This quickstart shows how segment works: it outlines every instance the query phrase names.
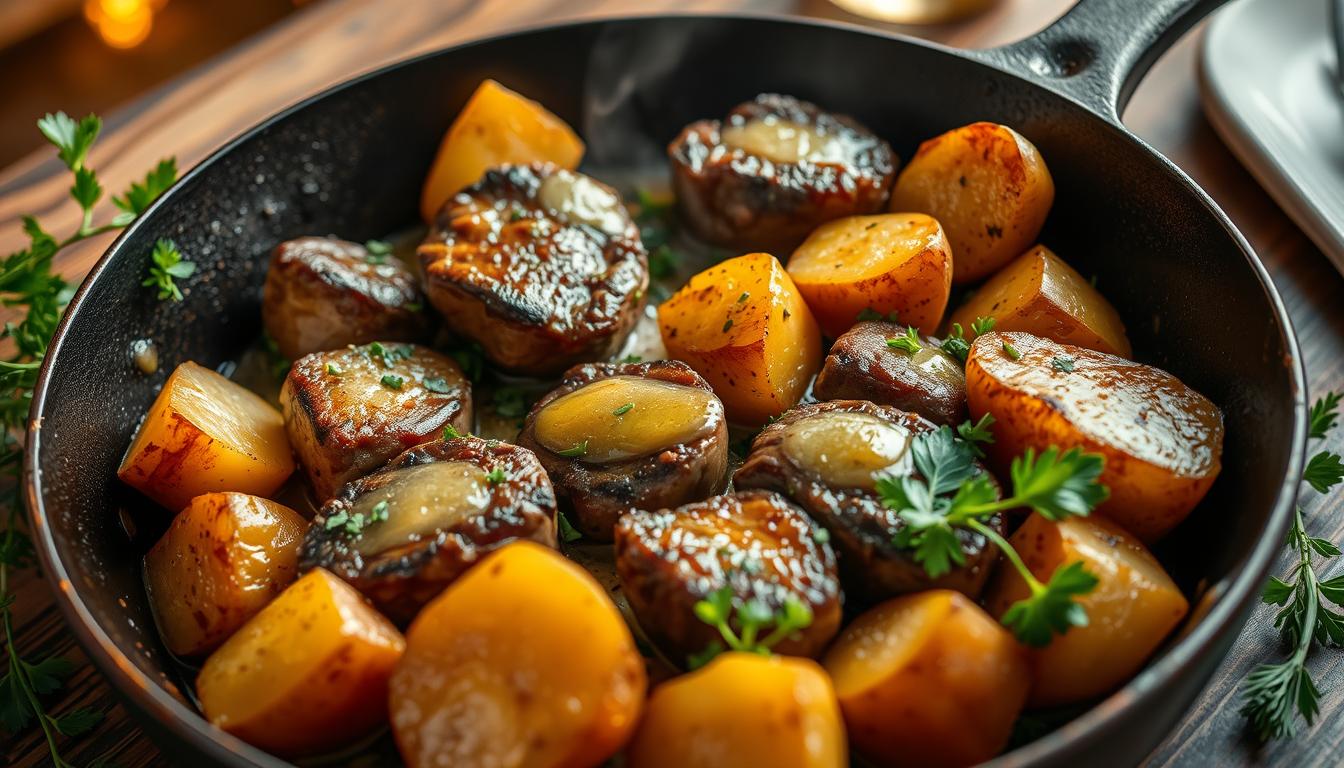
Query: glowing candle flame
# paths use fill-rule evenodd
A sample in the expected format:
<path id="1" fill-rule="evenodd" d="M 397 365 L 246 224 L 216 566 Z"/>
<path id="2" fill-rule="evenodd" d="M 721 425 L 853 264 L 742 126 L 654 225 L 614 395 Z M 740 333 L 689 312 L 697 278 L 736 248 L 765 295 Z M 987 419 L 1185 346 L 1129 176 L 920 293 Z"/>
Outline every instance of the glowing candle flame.
<path id="1" fill-rule="evenodd" d="M 153 25 L 154 13 L 166 0 L 86 0 L 84 7 L 84 16 L 106 45 L 114 48 L 129 49 L 138 46 L 148 38 Z"/>

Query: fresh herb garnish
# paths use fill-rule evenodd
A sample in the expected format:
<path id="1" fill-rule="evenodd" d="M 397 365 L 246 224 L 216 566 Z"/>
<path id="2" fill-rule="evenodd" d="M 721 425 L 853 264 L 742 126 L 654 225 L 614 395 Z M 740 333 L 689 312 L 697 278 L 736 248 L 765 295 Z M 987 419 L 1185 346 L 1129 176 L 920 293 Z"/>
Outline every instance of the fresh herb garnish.
<path id="1" fill-rule="evenodd" d="M 870 307 L 866 307 L 856 314 L 856 322 L 875 321 L 882 321 L 889 322 L 894 324 L 898 322 L 899 315 L 897 311 L 892 311 L 884 315 Z"/>
<path id="2" fill-rule="evenodd" d="M 749 292 L 744 291 L 737 300 L 738 303 L 743 303 L 747 301 L 750 295 Z"/>
<path id="3" fill-rule="evenodd" d="M 567 543 L 575 541 L 582 538 L 582 534 L 571 524 L 563 512 L 557 512 L 557 523 L 561 541 Z"/>
<path id="4" fill-rule="evenodd" d="M 731 329 L 734 323 L 733 318 L 727 319 L 722 328 L 722 332 L 726 333 Z"/>
<path id="5" fill-rule="evenodd" d="M 473 383 L 478 383 L 482 380 L 485 371 L 484 352 L 480 345 L 474 341 L 470 343 L 448 350 L 447 354 L 455 360 L 467 378 Z"/>
<path id="6" fill-rule="evenodd" d="M 392 252 L 392 246 L 383 240 L 372 239 L 365 242 L 365 248 L 368 254 L 365 258 L 366 263 L 376 265 L 380 265 L 386 262 L 387 258 Z"/>
<path id="7" fill-rule="evenodd" d="M 278 344 L 269 333 L 264 333 L 262 338 L 263 342 L 263 349 L 270 374 L 275 381 L 283 381 L 292 367 L 292 362 L 281 353 Z"/>
<path id="8" fill-rule="evenodd" d="M 1282 663 L 1261 663 L 1247 676 L 1241 711 L 1261 741 L 1293 737 L 1296 732 L 1298 715 L 1311 727 L 1319 713 L 1320 694 L 1305 664 L 1314 645 L 1344 647 L 1344 615 L 1331 609 L 1331 605 L 1344 607 L 1344 573 L 1324 580 L 1317 575 L 1317 558 L 1330 559 L 1340 555 L 1340 549 L 1327 539 L 1309 536 L 1301 507 L 1296 508 L 1287 543 L 1295 560 L 1288 573 L 1288 581 L 1273 576 L 1263 590 L 1262 602 L 1281 607 L 1273 621 L 1283 640 L 1293 651 Z M 1339 456 L 1322 450 L 1310 459 L 1302 479 L 1318 492 L 1326 493 L 1344 478 Z M 1340 395 L 1332 393 L 1315 402 L 1311 411 L 1310 436 L 1317 439 L 1326 437 L 1337 423 Z"/>
<path id="9" fill-rule="evenodd" d="M 157 299 L 162 300 L 170 298 L 174 301 L 180 301 L 184 298 L 174 279 L 186 279 L 195 273 L 196 265 L 192 262 L 183 260 L 183 256 L 174 242 L 168 239 L 158 239 L 151 253 L 151 263 L 148 276 L 142 281 L 142 285 L 157 288 Z"/>
<path id="10" fill-rule="evenodd" d="M 977 317 L 972 323 L 973 336 L 969 339 L 965 337 L 963 327 L 958 323 L 952 323 L 950 334 L 940 343 L 940 349 L 953 357 L 964 365 L 968 359 L 971 343 L 975 337 L 986 333 L 994 327 L 995 322 L 992 317 Z"/>
<path id="11" fill-rule="evenodd" d="M 325 530 L 341 529 L 350 536 L 360 536 L 368 526 L 374 523 L 386 521 L 389 516 L 389 501 L 381 500 L 374 505 L 367 516 L 361 512 L 351 514 L 343 509 L 325 519 L 323 526 Z"/>
<path id="12" fill-rule="evenodd" d="M 1005 354 L 1012 360 L 1016 361 L 1021 359 L 1022 355 L 1015 347 L 1005 340 L 1002 344 L 1002 348 Z"/>
<path id="13" fill-rule="evenodd" d="M 334 376 L 341 376 L 345 372 L 336 363 L 328 362 L 325 368 L 327 374 Z"/>
<path id="14" fill-rule="evenodd" d="M 904 334 L 898 337 L 888 339 L 886 343 L 888 347 L 900 350 L 909 355 L 913 355 L 922 349 L 922 345 L 920 339 L 917 329 L 908 326 Z"/>
<path id="15" fill-rule="evenodd" d="M 668 245 L 664 244 L 657 247 L 650 251 L 648 256 L 650 276 L 656 279 L 664 279 L 672 276 L 677 272 L 678 256 Z"/>
<path id="16" fill-rule="evenodd" d="M 620 363 L 625 364 L 636 364 L 643 361 L 643 357 L 636 354 L 629 354 L 619 360 Z"/>
<path id="17" fill-rule="evenodd" d="M 992 481 L 976 467 L 971 444 L 956 438 L 947 426 L 916 436 L 910 454 L 921 477 L 878 476 L 875 485 L 884 505 L 896 512 L 906 524 L 893 541 L 897 546 L 914 550 L 914 558 L 933 579 L 966 562 L 956 528 L 976 532 L 997 546 L 1030 589 L 1030 596 L 1013 604 L 1001 619 L 1023 643 L 1035 646 L 1047 645 L 1053 635 L 1086 622 L 1086 612 L 1071 598 L 1090 592 L 1097 580 L 1079 567 L 1060 568 L 1043 584 L 1028 569 L 1009 542 L 987 523 L 995 513 L 1026 506 L 1050 521 L 1086 515 L 1108 496 L 1108 489 L 1097 482 L 1105 463 L 1103 457 L 1074 448 L 1062 453 L 1054 446 L 1038 454 L 1031 448 L 1011 464 L 1012 494 L 999 499 Z"/>
<path id="18" fill-rule="evenodd" d="M 504 482 L 507 478 L 507 477 L 503 469 L 496 467 L 486 474 L 485 479 L 491 485 L 497 485 Z"/>
<path id="19" fill-rule="evenodd" d="M 33 543 L 20 524 L 22 486 L 17 477 L 21 461 L 22 440 L 37 374 L 52 334 L 74 289 L 52 269 L 53 258 L 61 249 L 96 235 L 120 229 L 135 220 L 176 178 L 176 161 L 170 158 L 160 161 L 141 183 L 134 183 L 122 194 L 111 199 L 120 212 L 105 224 L 93 224 L 94 207 L 103 193 L 95 172 L 86 165 L 88 154 L 101 129 L 101 120 L 93 114 L 77 121 L 61 112 L 38 120 L 38 129 L 56 149 L 63 165 L 75 176 L 70 196 L 83 212 L 77 230 L 61 240 L 45 230 L 35 217 L 23 216 L 22 227 L 30 243 L 27 248 L 7 255 L 0 263 L 0 299 L 14 314 L 23 313 L 0 329 L 0 339 L 11 339 L 12 353 L 0 367 L 0 471 L 10 474 L 10 496 L 3 506 L 0 539 L 0 625 L 4 630 L 5 659 L 0 677 L 0 725 L 14 738 L 35 721 L 42 731 L 54 766 L 68 768 L 57 743 L 60 736 L 73 737 L 88 731 L 101 721 L 102 713 L 82 707 L 57 717 L 46 712 L 42 698 L 57 691 L 74 670 L 74 664 L 58 656 L 27 660 L 19 655 L 12 630 L 14 597 L 8 581 L 12 570 L 36 567 Z"/>
<path id="20" fill-rule="evenodd" d="M 629 402 L 620 406 L 613 411 L 613 415 L 617 417 L 622 416 L 632 410 L 635 406 L 634 402 Z"/>
<path id="21" fill-rule="evenodd" d="M 702 651 L 688 658 L 688 667 L 695 670 L 726 650 L 768 655 L 776 644 L 806 628 L 812 623 L 813 613 L 807 604 L 791 594 L 784 598 L 780 609 L 773 611 L 759 600 L 735 601 L 732 586 L 724 585 L 693 605 L 693 610 L 699 620 L 715 628 L 723 641 L 714 641 Z M 768 634 L 761 635 L 762 630 L 773 627 Z"/>
<path id="22" fill-rule="evenodd" d="M 585 440 L 567 449 L 555 452 L 560 456 L 568 458 L 578 458 L 586 455 L 588 448 L 588 441 Z"/>
<path id="23" fill-rule="evenodd" d="M 1054 370 L 1066 373 L 1073 372 L 1075 368 L 1076 359 L 1071 356 L 1063 355 L 1053 357 L 1051 361 L 1051 365 Z"/>
<path id="24" fill-rule="evenodd" d="M 405 379 L 403 377 L 392 374 L 386 374 L 381 377 L 380 382 L 384 387 L 395 390 L 401 390 L 403 387 Z"/>
<path id="25" fill-rule="evenodd" d="M 384 367 L 391 367 L 401 360 L 410 359 L 414 354 L 414 349 L 409 345 L 385 345 L 380 342 L 372 342 L 366 347 L 367 353 L 370 357 L 379 359 Z"/>
<path id="26" fill-rule="evenodd" d="M 446 394 L 451 393 L 452 389 L 446 380 L 440 377 L 428 377 L 423 380 L 422 384 L 426 390 L 439 394 Z"/>
<path id="27" fill-rule="evenodd" d="M 820 527 L 817 527 L 813 534 L 813 540 L 819 544 L 824 544 L 829 542 L 831 537 L 828 529 Z"/>
<path id="28" fill-rule="evenodd" d="M 455 427 L 450 424 L 445 426 L 443 430 L 442 439 L 445 442 L 455 439 L 459 439 L 468 436 L 459 432 Z"/>
<path id="29" fill-rule="evenodd" d="M 973 333 L 977 336 L 983 335 L 993 330 L 996 324 L 996 319 L 991 316 L 979 316 L 972 322 L 971 326 Z"/>
<path id="30" fill-rule="evenodd" d="M 987 412 L 974 424 L 968 421 L 960 423 L 956 428 L 958 436 L 965 441 L 977 458 L 985 457 L 981 444 L 994 444 L 994 437 L 990 428 L 995 422 L 994 416 Z"/>

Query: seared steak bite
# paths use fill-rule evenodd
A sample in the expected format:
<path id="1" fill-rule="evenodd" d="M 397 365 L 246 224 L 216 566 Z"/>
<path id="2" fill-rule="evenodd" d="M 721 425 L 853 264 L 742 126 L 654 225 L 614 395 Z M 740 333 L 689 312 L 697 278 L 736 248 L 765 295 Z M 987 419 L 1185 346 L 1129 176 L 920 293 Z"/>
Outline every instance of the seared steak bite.
<path id="1" fill-rule="evenodd" d="M 814 396 L 820 400 L 865 400 L 916 413 L 937 424 L 957 425 L 967 417 L 967 401 L 964 370 L 958 361 L 938 348 L 937 341 L 924 336 L 923 348 L 913 354 L 889 346 L 887 341 L 905 334 L 905 327 L 889 322 L 867 321 L 858 323 L 836 340 L 813 386 Z"/>
<path id="2" fill-rule="evenodd" d="M 809 607 L 813 616 L 810 626 L 774 647 L 780 653 L 809 656 L 818 654 L 837 632 L 841 618 L 841 596 L 834 557 L 821 528 L 784 497 L 770 492 L 750 491 L 724 495 L 672 509 L 635 511 L 621 518 L 616 528 L 617 569 L 623 590 L 643 630 L 676 662 L 701 652 L 720 637 L 716 629 L 696 618 L 694 605 L 725 586 L 732 587 L 733 603 L 738 609 L 751 600 L 776 616 L 790 597 Z"/>
<path id="3" fill-rule="evenodd" d="M 300 553 L 300 569 L 323 567 L 352 584 L 393 620 L 406 624 L 424 605 L 481 558 L 510 542 L 525 539 L 556 547 L 555 500 L 550 482 L 535 456 L 524 448 L 472 436 L 427 443 L 403 453 L 380 471 L 346 484 L 337 497 L 325 503 L 306 534 Z"/>
<path id="4" fill-rule="evenodd" d="M 613 189 L 582 174 L 545 164 L 496 168 L 451 199 L 439 213 L 418 252 L 424 269 L 427 295 L 455 334 L 476 341 L 493 364 L 514 374 L 554 375 L 576 363 L 609 357 L 617 351 L 641 313 L 648 284 L 647 258 L 636 226 Z"/>
<path id="5" fill-rule="evenodd" d="M 874 487 L 874 474 L 902 476 L 915 472 L 909 447 L 914 436 L 937 428 L 918 415 L 864 401 L 832 401 L 793 408 L 760 432 L 753 443 L 751 453 L 733 478 L 735 488 L 762 488 L 785 493 L 827 529 L 838 553 L 847 596 L 868 602 L 900 594 L 936 588 L 956 589 L 974 598 L 982 591 L 998 552 L 982 535 L 961 528 L 955 531 L 967 561 L 937 579 L 930 579 L 910 549 L 898 547 L 894 540 L 906 525 L 896 512 L 884 507 Z M 1002 534 L 1005 530 L 1003 516 L 996 515 L 987 523 Z"/>
<path id="6" fill-rule="evenodd" d="M 845 216 L 874 213 L 884 207 L 898 162 L 889 145 L 850 117 L 828 113 L 811 103 L 778 94 L 763 94 L 734 108 L 724 120 L 701 120 L 688 125 L 667 148 L 681 217 L 699 237 L 709 242 L 742 250 L 765 250 L 784 256 L 821 223 Z"/>
<path id="7" fill-rule="evenodd" d="M 369 345 L 311 354 L 296 360 L 281 390 L 281 408 L 291 445 L 305 470 L 319 504 L 332 497 L 342 485 L 377 468 L 406 449 L 438 436 L 447 425 L 463 433 L 471 431 L 472 413 L 470 386 L 455 361 L 446 356 L 414 344 L 375 342 Z"/>
<path id="8" fill-rule="evenodd" d="M 517 442 L 535 452 L 545 467 L 572 522 L 586 537 L 609 542 L 617 519 L 632 508 L 662 508 L 702 499 L 722 489 L 727 476 L 728 438 L 723 406 L 706 382 L 688 366 L 675 360 L 633 364 L 589 364 L 570 369 L 561 384 L 533 405 Z"/>
<path id="9" fill-rule="evenodd" d="M 264 285 L 262 310 L 263 324 L 282 354 L 290 361 L 311 353 L 379 340 L 415 341 L 425 337 L 430 325 L 417 277 L 401 261 L 391 255 L 370 253 L 364 245 L 328 237 L 303 237 L 281 243 L 274 252 Z"/>

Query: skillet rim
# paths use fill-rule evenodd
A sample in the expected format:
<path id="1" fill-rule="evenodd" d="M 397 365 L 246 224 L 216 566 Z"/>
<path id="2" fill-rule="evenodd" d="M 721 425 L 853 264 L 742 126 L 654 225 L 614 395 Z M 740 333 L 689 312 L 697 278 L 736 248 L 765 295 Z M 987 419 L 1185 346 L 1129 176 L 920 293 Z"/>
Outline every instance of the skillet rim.
<path id="1" fill-rule="evenodd" d="M 71 322 L 95 282 L 109 268 L 125 242 L 163 206 L 171 205 L 175 190 L 259 134 L 314 104 L 372 79 L 444 54 L 517 37 L 601 25 L 666 21 L 743 21 L 835 30 L 936 51 L 1008 75 L 1024 87 L 1038 89 L 1084 110 L 1118 140 L 1130 142 L 1165 169 L 1213 216 L 1238 247 L 1268 300 L 1286 353 L 1293 399 L 1292 447 L 1285 474 L 1259 541 L 1233 569 L 1222 595 L 1191 630 L 1168 647 L 1158 661 L 1147 666 L 1123 686 L 1049 734 L 983 764 L 992 768 L 1012 768 L 1084 754 L 1129 711 L 1139 710 L 1186 674 L 1231 633 L 1241 632 L 1288 529 L 1307 450 L 1307 379 L 1294 325 L 1269 274 L 1253 248 L 1218 204 L 1179 167 L 1124 126 L 1049 84 L 984 56 L 989 49 L 962 49 L 848 22 L 759 12 L 662 13 L 601 15 L 528 25 L 434 49 L 388 63 L 336 83 L 279 110 L 241 132 L 202 159 L 117 236 L 86 275 L 64 313 L 44 357 L 32 395 L 21 476 L 31 532 L 37 540 L 43 574 L 54 589 L 57 605 L 84 652 L 138 716 L 153 718 L 156 732 L 170 731 L 177 740 L 220 764 L 277 768 L 291 764 L 210 725 L 199 710 L 184 704 L 138 667 L 95 620 L 65 569 L 46 519 L 39 462 L 41 428 L 54 360 L 60 355 Z"/>

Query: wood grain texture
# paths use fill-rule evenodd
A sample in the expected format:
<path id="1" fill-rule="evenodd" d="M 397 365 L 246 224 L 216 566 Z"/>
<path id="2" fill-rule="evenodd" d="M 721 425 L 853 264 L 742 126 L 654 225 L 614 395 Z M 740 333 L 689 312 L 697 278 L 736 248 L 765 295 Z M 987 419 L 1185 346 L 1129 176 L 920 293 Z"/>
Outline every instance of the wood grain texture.
<path id="1" fill-rule="evenodd" d="M 823 0 L 651 0 L 635 3 L 618 0 L 397 0 L 324 0 L 233 51 L 151 93 L 111 115 L 92 160 L 109 189 L 118 190 L 164 155 L 175 154 L 185 169 L 258 120 L 329 85 L 396 59 L 499 31 L 558 20 L 634 13 L 744 11 L 792 14 L 856 21 Z M 1199 112 L 1195 79 L 1196 35 L 1190 35 L 1161 60 L 1139 90 L 1126 114 L 1127 124 L 1196 179 L 1226 211 L 1262 257 L 1282 293 L 1301 340 L 1313 395 L 1344 387 L 1344 281 L 1231 156 Z M 1240 683 L 1256 664 L 1279 658 L 1268 609 L 1260 608 L 1204 695 L 1148 762 L 1155 766 L 1338 766 L 1344 742 L 1344 654 L 1325 651 L 1312 659 L 1313 673 L 1326 690 L 1322 720 L 1305 738 L 1260 749 L 1247 738 L 1238 712 Z M 66 756 L 81 766 L 103 757 L 126 767 L 164 764 L 151 743 L 134 727 L 105 684 L 79 652 L 51 602 L 46 583 L 27 572 L 18 576 L 17 629 L 23 651 L 65 654 L 80 664 L 63 697 L 50 703 L 57 714 L 77 706 L 93 706 L 107 715 L 96 731 L 69 743 Z M 63 234 L 75 226 L 78 214 L 66 197 L 67 179 L 50 153 L 38 153 L 0 173 L 0 253 L 21 247 L 18 216 L 36 213 L 51 230 Z M 962 25 L 903 30 L 956 46 L 983 47 L 1015 39 L 1039 29 L 1070 5 L 1069 0 L 1006 0 L 990 13 Z M 1344 540 L 1344 512 L 1339 501 L 1306 494 L 1308 523 L 1314 534 Z M 35 730 L 7 740 L 0 749 L 8 764 L 22 768 L 49 764 L 40 735 Z M 73 280 L 83 276 L 110 242 L 110 235 L 61 253 L 57 268 Z M 112 215 L 104 203 L 98 220 Z"/>

